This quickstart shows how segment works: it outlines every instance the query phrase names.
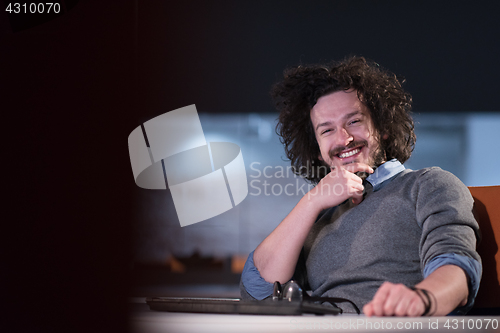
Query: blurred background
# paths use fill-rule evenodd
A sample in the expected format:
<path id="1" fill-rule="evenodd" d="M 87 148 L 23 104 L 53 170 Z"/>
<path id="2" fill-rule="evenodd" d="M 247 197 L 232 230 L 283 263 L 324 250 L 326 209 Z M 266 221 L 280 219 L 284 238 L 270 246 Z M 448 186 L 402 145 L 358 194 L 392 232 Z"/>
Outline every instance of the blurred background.
<path id="1" fill-rule="evenodd" d="M 500 184 L 497 167 L 500 163 L 500 110 L 498 103 L 500 46 L 499 5 L 496 1 L 259 1 L 119 1 L 65 0 L 58 15 L 26 14 L 3 11 L 0 15 L 0 43 L 2 107 L 8 129 L 4 151 L 10 197 L 13 214 L 3 254 L 7 263 L 6 284 L 12 297 L 11 308 L 22 309 L 32 315 L 39 329 L 45 324 L 53 330 L 126 330 L 128 297 L 180 295 L 237 296 L 237 283 L 246 256 L 275 228 L 307 190 L 307 185 L 291 173 L 275 131 L 276 117 L 268 92 L 287 66 L 337 60 L 349 55 L 360 55 L 372 59 L 406 80 L 404 86 L 413 96 L 417 138 L 416 150 L 405 166 L 414 169 L 435 165 L 454 173 L 468 186 Z M 134 128 L 158 115 L 191 104 L 196 104 L 207 141 L 232 141 L 241 147 L 249 184 L 249 196 L 234 209 L 205 221 L 181 229 L 169 191 L 147 190 L 135 186 L 128 154 L 127 137 Z M 79 316 L 84 312 L 97 320 L 82 323 Z M 2 2 L 6 10 L 10 1 Z"/>

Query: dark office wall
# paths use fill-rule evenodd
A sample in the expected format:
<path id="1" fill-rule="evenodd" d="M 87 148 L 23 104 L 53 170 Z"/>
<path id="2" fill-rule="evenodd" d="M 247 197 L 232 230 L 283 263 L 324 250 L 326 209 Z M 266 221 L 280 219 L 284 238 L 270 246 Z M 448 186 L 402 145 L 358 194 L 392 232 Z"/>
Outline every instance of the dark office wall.
<path id="1" fill-rule="evenodd" d="M 176 6 L 164 1 L 139 3 L 139 61 L 141 80 L 141 105 L 155 113 L 196 102 L 199 109 L 209 112 L 237 112 L 274 111 L 267 96 L 270 85 L 280 78 L 283 69 L 288 66 L 340 59 L 351 54 L 368 57 L 407 79 L 406 87 L 414 95 L 415 111 L 447 111 L 498 110 L 496 99 L 497 78 L 500 73 L 498 66 L 500 27 L 497 21 L 499 5 L 496 1 L 380 1 L 210 1 L 198 3 L 188 2 Z"/>
<path id="2" fill-rule="evenodd" d="M 11 214 L 1 222 L 7 229 L 4 256 L 8 265 L 2 272 L 13 298 L 6 302 L 11 309 L 21 309 L 17 324 L 55 331 L 108 331 L 125 326 L 128 264 L 132 261 L 130 251 L 130 226 L 134 221 L 134 184 L 128 157 L 127 136 L 138 124 L 167 111 L 194 103 L 200 112 L 272 112 L 267 90 L 286 66 L 341 58 L 349 54 L 363 55 L 407 78 L 407 88 L 414 95 L 416 111 L 497 110 L 496 83 L 500 70 L 497 65 L 499 28 L 496 1 L 182 1 L 123 1 L 79 1 L 64 14 L 49 21 L 12 28 L 16 17 L 1 10 L 0 75 L 3 124 L 3 163 L 7 170 L 3 175 L 9 186 L 5 190 L 10 200 L 4 205 Z"/>
<path id="3" fill-rule="evenodd" d="M 1 106 L 3 130 L 2 161 L 5 170 L 3 191 L 10 199 L 1 207 L 13 215 L 2 216 L 3 255 L 8 265 L 0 268 L 2 277 L 6 279 L 2 289 L 7 295 L 2 306 L 7 322 L 14 325 L 6 331 L 23 332 L 121 332 L 127 330 L 127 275 L 130 263 L 131 192 L 134 185 L 130 172 L 127 142 L 127 135 L 138 124 L 129 117 L 137 111 L 134 75 L 134 7 L 132 2 L 123 2 L 82 1 L 65 14 L 48 22 L 12 33 L 2 7 L 1 20 L 0 58 Z"/>

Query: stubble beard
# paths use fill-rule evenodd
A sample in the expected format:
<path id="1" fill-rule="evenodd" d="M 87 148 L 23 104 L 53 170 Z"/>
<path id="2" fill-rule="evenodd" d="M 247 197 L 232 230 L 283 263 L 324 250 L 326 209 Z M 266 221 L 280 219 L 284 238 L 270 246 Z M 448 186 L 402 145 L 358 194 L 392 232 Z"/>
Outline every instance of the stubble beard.
<path id="1" fill-rule="evenodd" d="M 379 144 L 377 148 L 377 149 L 373 151 L 367 164 L 374 170 L 375 170 L 381 165 L 386 162 L 386 156 L 385 152 L 381 148 Z M 371 174 L 364 172 L 356 172 L 355 174 L 363 180 L 364 180 Z"/>
<path id="2" fill-rule="evenodd" d="M 378 147 L 370 154 L 369 160 L 365 164 L 369 165 L 374 171 L 377 168 L 382 164 L 386 162 L 386 157 L 385 150 L 384 152 L 378 143 Z M 367 140 L 358 141 L 352 142 L 344 148 L 336 148 L 329 152 L 330 159 L 333 159 L 334 156 L 338 154 L 345 149 L 350 149 L 362 145 L 364 149 L 365 147 L 369 148 Z M 371 174 L 364 172 L 356 172 L 355 174 L 363 180 L 364 180 Z M 356 163 L 357 161 L 355 160 L 346 164 Z"/>

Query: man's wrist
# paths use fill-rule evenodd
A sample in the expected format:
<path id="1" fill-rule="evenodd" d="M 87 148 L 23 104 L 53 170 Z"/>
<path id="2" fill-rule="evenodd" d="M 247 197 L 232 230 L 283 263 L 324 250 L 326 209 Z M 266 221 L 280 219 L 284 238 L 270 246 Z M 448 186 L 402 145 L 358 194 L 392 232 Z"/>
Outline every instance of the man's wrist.
<path id="1" fill-rule="evenodd" d="M 319 204 L 321 204 L 320 200 L 315 200 L 315 196 L 314 192 L 312 193 L 310 192 L 314 190 L 314 187 L 312 190 L 307 193 L 302 197 L 300 201 L 304 208 L 305 209 L 309 212 L 316 215 L 316 216 L 320 214 L 324 209 L 331 208 L 329 207 L 323 207 Z"/>
<path id="2" fill-rule="evenodd" d="M 436 312 L 437 308 L 437 301 L 435 296 L 429 291 L 425 289 L 421 288 L 413 287 L 409 287 L 409 289 L 413 290 L 420 298 L 422 301 L 424 305 L 424 311 L 421 316 L 431 316 Z"/>

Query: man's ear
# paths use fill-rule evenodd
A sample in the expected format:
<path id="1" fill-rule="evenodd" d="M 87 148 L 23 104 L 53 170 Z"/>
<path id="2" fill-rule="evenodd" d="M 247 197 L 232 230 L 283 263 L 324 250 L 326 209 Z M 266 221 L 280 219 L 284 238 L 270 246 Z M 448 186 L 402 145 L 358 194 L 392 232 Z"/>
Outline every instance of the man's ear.
<path id="1" fill-rule="evenodd" d="M 318 159 L 323 162 L 324 162 L 323 158 L 322 158 L 321 154 L 319 154 Z"/>
<path id="2" fill-rule="evenodd" d="M 387 140 L 389 136 L 386 132 L 382 137 L 383 140 Z"/>

